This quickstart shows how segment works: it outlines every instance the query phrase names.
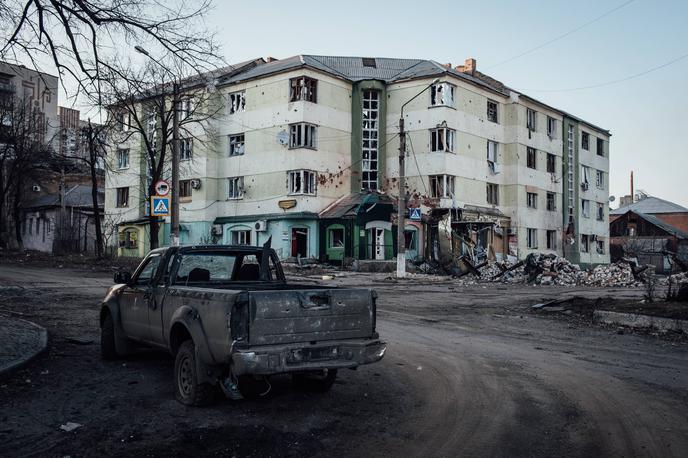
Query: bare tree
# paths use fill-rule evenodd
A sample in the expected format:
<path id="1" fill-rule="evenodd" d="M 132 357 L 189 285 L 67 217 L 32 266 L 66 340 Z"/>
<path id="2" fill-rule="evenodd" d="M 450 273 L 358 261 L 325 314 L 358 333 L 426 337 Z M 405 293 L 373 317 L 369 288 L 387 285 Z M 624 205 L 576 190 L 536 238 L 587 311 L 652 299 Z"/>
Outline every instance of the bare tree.
<path id="1" fill-rule="evenodd" d="M 133 46 L 144 45 L 160 50 L 161 54 L 173 56 L 185 65 L 200 73 L 218 65 L 218 49 L 214 35 L 205 28 L 203 20 L 211 9 L 212 0 L 171 0 L 164 2 L 153 0 L 1 0 L 0 5 L 0 27 L 3 32 L 0 41 L 0 59 L 17 63 L 29 58 L 36 69 L 40 61 L 52 61 L 58 71 L 64 86 L 66 79 L 75 82 L 79 90 L 91 94 L 100 93 L 103 81 L 110 77 L 113 69 L 110 63 L 113 56 L 113 49 L 121 48 L 123 43 Z"/>
<path id="2" fill-rule="evenodd" d="M 221 112 L 225 105 L 221 94 L 214 89 L 215 77 L 232 70 L 226 68 L 200 75 L 180 76 L 185 74 L 183 62 L 177 60 L 174 64 L 160 66 L 153 62 L 140 70 L 135 69 L 127 63 L 111 63 L 112 75 L 107 81 L 107 90 L 102 91 L 108 106 L 108 122 L 112 145 L 122 144 L 133 138 L 137 141 L 145 158 L 145 171 L 141 171 L 144 177 L 140 205 L 146 206 L 155 192 L 155 182 L 169 177 L 173 132 L 173 119 L 175 112 L 173 101 L 175 97 L 174 90 L 179 90 L 177 97 L 180 101 L 178 109 L 180 145 L 181 153 L 193 161 L 193 148 L 204 145 L 209 146 L 215 139 L 212 122 Z M 157 248 L 159 239 L 159 219 L 150 212 L 149 221 L 150 249 Z M 175 67 L 175 72 L 166 70 Z M 193 70 L 187 68 L 187 75 Z M 118 79 L 119 74 L 126 75 Z"/>
<path id="3" fill-rule="evenodd" d="M 0 98 L 0 243 L 5 246 L 11 245 L 10 233 L 14 228 L 14 239 L 19 247 L 22 243 L 22 236 L 20 228 L 21 212 L 27 186 L 39 179 L 42 174 L 55 166 L 53 152 L 46 141 L 46 120 L 44 114 L 31 102 L 13 97 Z"/>

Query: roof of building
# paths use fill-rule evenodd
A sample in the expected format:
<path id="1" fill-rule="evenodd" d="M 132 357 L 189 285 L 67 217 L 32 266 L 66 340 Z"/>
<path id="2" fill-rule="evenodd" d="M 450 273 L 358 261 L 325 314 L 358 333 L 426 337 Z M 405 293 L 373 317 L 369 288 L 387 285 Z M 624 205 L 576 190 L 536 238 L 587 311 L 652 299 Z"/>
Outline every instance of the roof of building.
<path id="1" fill-rule="evenodd" d="M 401 58 L 366 57 L 323 56 L 313 55 L 299 55 L 272 61 L 258 66 L 229 78 L 226 82 L 235 83 L 282 72 L 302 67 L 310 67 L 353 82 L 364 80 L 380 80 L 388 83 L 419 78 L 449 74 L 472 82 L 487 89 L 507 95 L 501 87 L 489 84 L 484 81 L 469 74 L 461 72 L 451 67 L 444 66 L 432 60 Z"/>
<path id="2" fill-rule="evenodd" d="M 627 210 L 624 214 L 628 213 L 632 213 L 643 219 L 649 223 L 660 228 L 666 232 L 680 239 L 688 240 L 688 233 L 677 228 L 676 227 L 665 222 L 655 216 L 643 213 L 638 211 L 632 210 Z"/>
<path id="3" fill-rule="evenodd" d="M 375 192 L 366 193 L 360 192 L 343 196 L 320 212 L 319 217 L 322 219 L 328 219 L 352 217 L 356 217 L 364 206 L 368 205 L 372 206 L 378 204 L 395 205 L 395 200 L 387 195 Z"/>
<path id="4" fill-rule="evenodd" d="M 66 191 L 65 196 L 65 207 L 90 207 L 92 204 L 91 189 L 91 185 L 83 185 L 79 184 L 74 186 Z M 55 193 L 42 196 L 28 203 L 27 208 L 49 207 L 60 206 L 60 193 Z M 104 202 L 104 193 L 102 189 L 98 189 L 98 200 L 99 206 L 103 206 Z"/>
<path id="5" fill-rule="evenodd" d="M 688 213 L 688 209 L 682 206 L 666 200 L 655 197 L 649 196 L 642 199 L 622 207 L 610 211 L 610 215 L 622 215 L 629 211 L 639 212 L 645 214 L 678 213 Z"/>

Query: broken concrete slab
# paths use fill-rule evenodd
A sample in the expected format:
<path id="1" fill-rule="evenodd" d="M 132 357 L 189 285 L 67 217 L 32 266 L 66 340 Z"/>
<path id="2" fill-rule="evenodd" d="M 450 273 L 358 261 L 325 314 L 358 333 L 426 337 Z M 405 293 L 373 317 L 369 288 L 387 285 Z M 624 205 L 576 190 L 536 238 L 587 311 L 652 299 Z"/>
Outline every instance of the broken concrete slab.
<path id="1" fill-rule="evenodd" d="M 627 326 L 633 328 L 652 328 L 660 330 L 681 332 L 688 333 L 688 320 L 672 319 L 639 314 L 617 312 L 602 310 L 597 310 L 593 312 L 593 321 L 600 323 Z"/>

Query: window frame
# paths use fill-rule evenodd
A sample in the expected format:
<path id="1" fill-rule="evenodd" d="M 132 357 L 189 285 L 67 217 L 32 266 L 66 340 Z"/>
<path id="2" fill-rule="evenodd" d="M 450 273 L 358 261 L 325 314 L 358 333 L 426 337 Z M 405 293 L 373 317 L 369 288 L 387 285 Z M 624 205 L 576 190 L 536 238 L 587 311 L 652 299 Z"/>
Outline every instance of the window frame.
<path id="1" fill-rule="evenodd" d="M 193 158 L 193 137 L 179 138 L 179 161 L 191 161 Z"/>
<path id="2" fill-rule="evenodd" d="M 588 199 L 581 199 L 581 213 L 583 218 L 590 218 L 590 200 Z"/>
<path id="3" fill-rule="evenodd" d="M 531 108 L 527 108 L 526 119 L 526 126 L 529 131 L 536 132 L 537 130 L 537 111 Z"/>
<path id="4" fill-rule="evenodd" d="M 556 118 L 550 117 L 552 116 L 547 116 L 547 133 L 549 138 L 552 139 L 556 138 L 556 131 L 557 131 L 556 127 L 557 125 Z"/>
<path id="5" fill-rule="evenodd" d="M 130 148 L 117 148 L 117 166 L 118 170 L 122 170 L 129 169 L 130 167 Z M 126 164 L 122 165 L 123 160 L 121 160 L 123 156 L 126 157 Z M 127 153 L 125 155 L 121 154 L 123 153 Z"/>
<path id="6" fill-rule="evenodd" d="M 444 174 L 439 175 L 429 175 L 430 190 L 431 198 L 451 198 L 454 193 L 455 185 L 455 176 Z M 448 192 L 449 187 L 451 189 L 451 193 Z"/>
<path id="7" fill-rule="evenodd" d="M 603 138 L 597 137 L 596 141 L 597 147 L 596 154 L 599 156 L 603 157 L 605 156 L 604 151 L 604 144 L 605 142 Z"/>
<path id="8" fill-rule="evenodd" d="M 306 169 L 299 169 L 297 170 L 292 170 L 287 172 L 287 179 L 288 195 L 298 195 L 317 196 L 317 174 L 315 171 Z M 295 190 L 295 178 L 298 174 L 299 178 L 301 191 Z M 310 191 L 305 188 L 312 188 Z"/>
<path id="9" fill-rule="evenodd" d="M 228 151 L 229 157 L 242 156 L 245 154 L 245 133 L 237 133 L 239 134 L 228 135 Z M 237 152 L 237 148 L 240 144 L 241 152 Z"/>
<path id="10" fill-rule="evenodd" d="M 527 232 L 526 236 L 527 240 L 527 248 L 530 249 L 538 249 L 538 232 L 537 228 L 526 228 Z"/>
<path id="11" fill-rule="evenodd" d="M 596 188 L 601 190 L 605 190 L 604 184 L 605 180 L 604 176 L 605 172 L 601 170 L 596 170 Z"/>
<path id="12" fill-rule="evenodd" d="M 532 170 L 537 170 L 537 149 L 532 147 L 527 147 L 527 168 L 534 169 Z"/>
<path id="13" fill-rule="evenodd" d="M 116 208 L 129 208 L 129 187 L 127 186 L 125 187 L 116 187 Z M 124 199 L 121 198 L 123 195 Z"/>
<path id="14" fill-rule="evenodd" d="M 596 220 L 599 221 L 604 221 L 605 213 L 605 204 L 603 203 L 596 202 Z"/>
<path id="15" fill-rule="evenodd" d="M 239 200 L 244 198 L 244 176 L 236 176 L 234 177 L 228 177 L 227 180 L 228 186 L 226 196 L 227 194 L 227 200 Z M 237 192 L 232 192 L 234 190 Z"/>
<path id="16" fill-rule="evenodd" d="M 486 200 L 488 205 L 492 205 L 497 206 L 499 205 L 499 186 L 497 183 L 493 183 L 487 182 L 486 185 Z"/>
<path id="17" fill-rule="evenodd" d="M 186 179 L 184 180 L 180 180 L 179 183 L 179 195 L 180 199 L 190 199 L 192 196 L 192 192 L 191 179 Z M 184 192 L 188 190 L 188 194 Z"/>
<path id="18" fill-rule="evenodd" d="M 590 238 L 590 234 L 580 234 L 580 252 L 585 253 L 589 253 Z"/>
<path id="19" fill-rule="evenodd" d="M 449 82 L 445 81 L 442 81 L 431 85 L 430 90 L 430 107 L 446 107 L 455 108 L 455 100 L 456 90 L 457 86 Z M 449 89 L 449 100 L 445 101 L 445 97 L 444 95 L 447 88 Z M 442 99 L 441 104 L 438 100 L 438 97 Z M 438 95 L 438 89 L 442 88 L 440 92 Z"/>
<path id="20" fill-rule="evenodd" d="M 546 165 L 546 169 L 548 173 L 556 173 L 556 155 L 551 153 L 547 153 Z"/>
<path id="21" fill-rule="evenodd" d="M 499 102 L 491 99 L 487 99 L 487 111 L 486 113 L 488 121 L 492 122 L 499 125 Z M 491 110 L 490 104 L 494 104 L 494 108 L 495 109 Z"/>
<path id="22" fill-rule="evenodd" d="M 537 192 L 530 192 L 526 191 L 527 197 L 527 208 L 533 209 L 537 209 L 538 207 L 538 201 L 539 197 Z"/>
<path id="23" fill-rule="evenodd" d="M 305 101 L 306 102 L 317 103 L 317 94 L 318 80 L 314 78 L 304 75 L 303 75 L 289 79 L 289 102 Z"/>
<path id="24" fill-rule="evenodd" d="M 318 126 L 315 124 L 304 122 L 294 123 L 289 124 L 289 149 L 297 149 L 304 148 L 313 150 L 317 150 L 317 140 Z"/>
<path id="25" fill-rule="evenodd" d="M 430 129 L 430 151 L 434 152 L 455 153 L 455 148 L 456 130 L 448 127 L 439 127 Z M 442 139 L 442 145 L 443 149 L 439 149 L 440 143 L 440 139 Z"/>
<path id="26" fill-rule="evenodd" d="M 555 230 L 546 230 L 546 248 L 549 250 L 557 250 L 557 237 L 556 235 L 557 231 Z"/>
<path id="27" fill-rule="evenodd" d="M 584 150 L 589 151 L 590 147 L 590 134 L 587 132 L 582 131 L 581 134 L 581 148 Z"/>
<path id="28" fill-rule="evenodd" d="M 548 211 L 556 211 L 556 193 L 552 192 L 547 192 L 546 195 L 546 207 Z"/>
<path id="29" fill-rule="evenodd" d="M 229 230 L 230 236 L 230 245 L 247 246 L 251 246 L 252 232 L 250 229 L 242 228 L 238 228 Z M 237 240 L 235 244 L 235 235 Z M 243 242 L 240 240 L 243 239 Z"/>
<path id="30" fill-rule="evenodd" d="M 245 112 L 245 104 L 246 100 L 245 91 L 238 91 L 230 93 L 228 97 L 228 114 L 231 115 L 238 113 Z"/>

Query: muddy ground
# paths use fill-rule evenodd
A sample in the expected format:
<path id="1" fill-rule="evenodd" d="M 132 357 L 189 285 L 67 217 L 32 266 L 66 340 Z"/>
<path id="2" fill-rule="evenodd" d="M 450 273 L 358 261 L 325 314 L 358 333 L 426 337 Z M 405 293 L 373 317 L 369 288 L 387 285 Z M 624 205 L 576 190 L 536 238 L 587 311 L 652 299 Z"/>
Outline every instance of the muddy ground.
<path id="1" fill-rule="evenodd" d="M 0 455 L 5 456 L 427 456 L 684 456 L 688 455 L 688 343 L 656 336 L 628 333 L 533 313 L 530 305 L 572 294 L 590 299 L 609 297 L 634 301 L 642 297 L 642 290 L 491 285 L 460 286 L 449 280 L 392 282 L 377 274 L 343 274 L 326 283 L 374 288 L 380 293 L 378 330 L 390 346 L 382 363 L 343 372 L 329 394 L 316 394 L 296 390 L 287 378 L 275 378 L 268 396 L 239 402 L 221 401 L 209 408 L 186 408 L 173 400 L 171 356 L 148 350 L 118 362 L 102 362 L 99 355 L 98 305 L 111 276 L 88 269 L 34 267 L 14 264 L 0 266 L 0 316 L 21 316 L 49 328 L 50 349 L 25 368 L 0 381 Z M 73 421 L 83 426 L 71 432 L 60 431 L 60 425 Z M 316 276 L 298 281 L 317 283 Z"/>

